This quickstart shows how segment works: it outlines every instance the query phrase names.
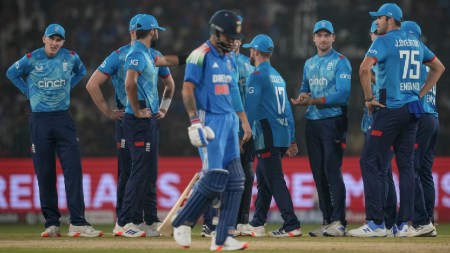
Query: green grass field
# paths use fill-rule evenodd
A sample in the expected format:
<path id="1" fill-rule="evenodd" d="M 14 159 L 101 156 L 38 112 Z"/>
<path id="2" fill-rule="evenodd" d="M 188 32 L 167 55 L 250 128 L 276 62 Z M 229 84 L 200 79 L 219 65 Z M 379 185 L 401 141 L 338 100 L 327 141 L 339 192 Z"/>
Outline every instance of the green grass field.
<path id="1" fill-rule="evenodd" d="M 193 243 L 190 249 L 186 250 L 181 249 L 170 237 L 146 238 L 131 238 L 113 237 L 111 233 L 113 226 L 94 226 L 106 232 L 102 238 L 75 238 L 67 237 L 68 226 L 62 226 L 63 237 L 59 238 L 41 238 L 40 233 L 44 230 L 42 225 L 2 225 L 0 227 L 0 252 L 14 253 L 19 252 L 64 252 L 68 253 L 83 252 L 137 252 L 146 252 L 150 251 L 163 252 L 209 252 L 210 239 L 200 237 L 199 225 L 193 230 Z M 275 239 L 267 237 L 261 238 L 241 237 L 237 239 L 249 241 L 248 252 L 356 252 L 450 252 L 450 224 L 441 224 L 437 226 L 438 236 L 434 238 L 353 238 L 349 237 L 341 238 L 313 238 L 308 235 L 308 231 L 313 230 L 317 225 L 302 225 L 303 237 Z M 265 232 L 277 229 L 278 225 L 268 225 Z M 360 225 L 349 225 L 349 230 Z"/>

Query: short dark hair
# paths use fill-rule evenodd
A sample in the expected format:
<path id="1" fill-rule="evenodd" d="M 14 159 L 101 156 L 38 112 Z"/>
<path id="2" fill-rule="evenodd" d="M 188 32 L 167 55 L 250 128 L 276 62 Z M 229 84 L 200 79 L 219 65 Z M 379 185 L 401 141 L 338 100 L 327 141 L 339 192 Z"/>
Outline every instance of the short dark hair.
<path id="1" fill-rule="evenodd" d="M 272 56 L 272 52 L 264 52 L 260 51 L 260 54 L 265 58 L 270 58 Z"/>
<path id="2" fill-rule="evenodd" d="M 146 37 L 147 37 L 151 30 L 136 30 L 136 39 L 142 39 Z"/>

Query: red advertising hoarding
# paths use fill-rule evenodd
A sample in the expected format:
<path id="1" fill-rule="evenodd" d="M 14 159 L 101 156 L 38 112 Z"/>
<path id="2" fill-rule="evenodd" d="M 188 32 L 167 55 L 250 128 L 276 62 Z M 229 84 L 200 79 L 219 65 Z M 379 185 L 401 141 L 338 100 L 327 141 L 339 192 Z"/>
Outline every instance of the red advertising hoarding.
<path id="1" fill-rule="evenodd" d="M 40 213 L 39 194 L 38 187 L 31 159 L 0 159 L 0 214 L 7 214 Z M 83 158 L 83 181 L 86 211 L 109 211 L 113 213 L 115 206 L 117 178 L 117 162 L 115 158 Z M 167 212 L 175 203 L 195 172 L 199 170 L 201 166 L 199 158 L 195 157 L 160 157 L 157 186 L 157 194 L 158 212 Z M 291 195 L 296 212 L 305 213 L 317 211 L 318 205 L 313 177 L 310 171 L 309 163 L 307 157 L 283 158 L 283 164 L 285 176 Z M 359 167 L 359 157 L 344 157 L 343 174 L 347 191 L 347 209 L 349 221 L 359 222 L 364 219 L 364 199 L 363 184 Z M 436 190 L 435 217 L 438 222 L 450 222 L 450 157 L 437 157 L 434 164 L 433 173 Z M 57 185 L 60 210 L 64 212 L 67 208 L 62 171 L 58 163 L 58 176 Z M 398 191 L 398 177 L 394 163 L 394 178 L 396 182 Z M 256 181 L 253 191 L 252 209 L 256 194 Z M 276 204 L 272 202 L 272 210 L 276 211 Z"/>

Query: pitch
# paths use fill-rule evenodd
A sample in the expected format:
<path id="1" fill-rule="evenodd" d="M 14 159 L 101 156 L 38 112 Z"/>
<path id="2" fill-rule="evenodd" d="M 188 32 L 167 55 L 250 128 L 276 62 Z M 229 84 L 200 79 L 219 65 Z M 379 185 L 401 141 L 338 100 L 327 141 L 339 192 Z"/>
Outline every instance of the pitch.
<path id="1" fill-rule="evenodd" d="M 63 235 L 59 238 L 41 238 L 39 233 L 43 231 L 42 225 L 2 224 L 0 228 L 0 252 L 14 253 L 19 252 L 94 252 L 98 253 L 103 252 L 146 252 L 150 250 L 158 252 L 209 252 L 210 239 L 200 237 L 200 226 L 196 226 L 193 232 L 193 242 L 190 249 L 184 250 L 177 245 L 171 237 L 131 238 L 113 237 L 111 231 L 114 225 L 95 227 L 104 231 L 105 235 L 100 238 L 75 238 L 67 237 L 68 226 L 63 225 L 62 230 Z M 438 237 L 434 238 L 359 238 L 314 238 L 306 234 L 318 225 L 302 225 L 303 236 L 295 238 L 285 238 L 277 239 L 266 237 L 262 238 L 240 237 L 239 240 L 246 240 L 250 243 L 247 252 L 335 252 L 419 252 L 450 252 L 450 224 L 441 224 L 437 225 Z M 280 225 L 267 225 L 266 231 L 275 230 Z M 349 225 L 350 229 L 359 225 Z"/>

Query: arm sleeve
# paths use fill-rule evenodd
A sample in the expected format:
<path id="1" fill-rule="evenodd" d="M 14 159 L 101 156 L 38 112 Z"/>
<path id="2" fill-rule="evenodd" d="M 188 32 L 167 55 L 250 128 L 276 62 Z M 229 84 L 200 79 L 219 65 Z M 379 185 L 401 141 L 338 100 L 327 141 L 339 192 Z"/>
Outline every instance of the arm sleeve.
<path id="1" fill-rule="evenodd" d="M 422 44 L 424 55 L 423 59 L 423 63 L 425 63 L 433 61 L 435 59 L 435 55 L 424 43 L 420 42 Z"/>
<path id="2" fill-rule="evenodd" d="M 77 54 L 75 54 L 74 57 L 76 57 L 75 63 L 73 69 L 74 76 L 72 76 L 71 81 L 71 86 L 72 88 L 77 85 L 86 74 L 86 68 Z"/>
<path id="3" fill-rule="evenodd" d="M 304 93 L 309 93 L 310 91 L 309 83 L 306 77 L 306 70 L 308 65 L 307 62 L 304 66 L 303 73 L 302 82 L 300 88 L 300 93 L 306 92 Z"/>
<path id="4" fill-rule="evenodd" d="M 141 53 L 137 52 L 134 52 L 127 56 L 125 63 L 125 69 L 128 70 L 134 70 L 140 74 L 142 73 L 145 68 L 147 63 L 146 60 L 145 56 Z"/>
<path id="5" fill-rule="evenodd" d="M 257 116 L 258 109 L 260 102 L 262 91 L 262 85 L 259 74 L 252 74 L 251 78 L 249 79 L 246 100 L 245 106 L 248 120 L 251 127 L 252 127 L 255 120 Z"/>
<path id="6" fill-rule="evenodd" d="M 239 90 L 238 84 L 235 79 L 233 79 L 230 85 L 230 93 L 232 101 L 232 104 L 234 109 L 237 113 L 241 112 L 245 111 L 244 110 Z"/>
<path id="7" fill-rule="evenodd" d="M 28 97 L 28 86 L 24 80 L 22 76 L 27 75 L 28 75 L 28 60 L 26 56 L 24 56 L 19 60 L 11 66 L 9 68 L 6 73 L 7 78 L 23 93 Z"/>
<path id="8" fill-rule="evenodd" d="M 366 54 L 366 57 L 374 58 L 376 62 L 379 62 L 384 60 L 387 54 L 387 49 L 390 47 L 383 45 L 385 44 L 384 39 L 382 36 L 378 36 L 375 40 L 376 41 L 372 42 L 371 46 Z"/>
<path id="9" fill-rule="evenodd" d="M 296 141 L 295 136 L 295 124 L 293 116 L 292 108 L 291 107 L 286 93 L 286 108 L 287 118 L 290 130 L 291 138 L 291 142 L 292 142 Z"/>
<path id="10" fill-rule="evenodd" d="M 119 54 L 115 51 L 114 51 L 107 57 L 97 69 L 102 73 L 106 75 L 111 76 L 116 73 L 117 73 L 120 63 L 119 58 Z"/>
<path id="11" fill-rule="evenodd" d="M 207 61 L 206 56 L 196 57 L 196 52 L 194 51 L 188 58 L 186 61 L 185 74 L 184 81 L 193 83 L 196 86 L 200 85 L 201 81 L 201 79 L 203 76 L 203 69 L 206 62 Z"/>
<path id="12" fill-rule="evenodd" d="M 351 72 L 352 70 L 349 62 L 346 58 L 342 58 L 338 63 L 336 67 L 336 73 L 335 77 L 336 85 L 336 93 L 325 96 L 325 104 L 332 105 L 347 104 L 349 98 L 351 85 Z"/>

